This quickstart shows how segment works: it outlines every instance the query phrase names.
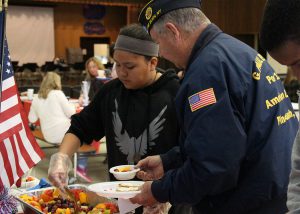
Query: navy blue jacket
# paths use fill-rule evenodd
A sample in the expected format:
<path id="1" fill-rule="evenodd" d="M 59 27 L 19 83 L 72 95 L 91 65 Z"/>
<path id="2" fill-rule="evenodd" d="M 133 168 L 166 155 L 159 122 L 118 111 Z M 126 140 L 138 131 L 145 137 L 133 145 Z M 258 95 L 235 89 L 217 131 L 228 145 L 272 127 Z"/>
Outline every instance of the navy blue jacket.
<path id="1" fill-rule="evenodd" d="M 152 191 L 155 198 L 160 202 L 169 201 L 173 204 L 183 203 L 194 204 L 194 213 L 220 213 L 224 214 L 261 213 L 282 213 L 286 212 L 285 200 L 290 169 L 290 160 L 292 144 L 298 128 L 298 123 L 289 99 L 279 78 L 261 55 L 243 43 L 220 31 L 215 25 L 210 24 L 200 36 L 193 49 L 185 75 L 175 101 L 178 119 L 181 130 L 179 143 L 180 147 L 180 155 L 173 149 L 165 155 L 161 155 L 166 173 L 162 179 L 152 183 Z M 182 165 L 175 169 L 178 158 L 182 160 Z"/>

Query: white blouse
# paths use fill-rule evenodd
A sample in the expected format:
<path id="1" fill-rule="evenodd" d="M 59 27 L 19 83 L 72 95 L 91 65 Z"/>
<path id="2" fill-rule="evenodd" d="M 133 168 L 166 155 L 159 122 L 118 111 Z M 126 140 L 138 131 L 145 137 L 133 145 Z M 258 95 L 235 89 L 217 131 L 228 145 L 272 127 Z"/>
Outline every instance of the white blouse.
<path id="1" fill-rule="evenodd" d="M 28 117 L 29 121 L 32 123 L 36 122 L 39 118 L 41 126 L 41 130 L 46 140 L 51 143 L 61 143 L 64 136 L 70 125 L 70 118 L 76 111 L 75 106 L 69 102 L 64 93 L 60 90 L 53 90 L 49 92 L 47 99 L 38 98 L 38 96 L 34 96 Z"/>

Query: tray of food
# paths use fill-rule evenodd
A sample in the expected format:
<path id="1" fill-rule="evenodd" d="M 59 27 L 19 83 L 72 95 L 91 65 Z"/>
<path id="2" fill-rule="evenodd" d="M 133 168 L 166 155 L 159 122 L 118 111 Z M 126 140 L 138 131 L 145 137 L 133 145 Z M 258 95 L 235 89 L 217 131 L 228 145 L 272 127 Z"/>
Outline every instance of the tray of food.
<path id="1" fill-rule="evenodd" d="M 83 185 L 69 185 L 69 196 L 62 194 L 58 189 L 54 187 L 34 190 L 23 192 L 15 196 L 17 200 L 21 203 L 24 213 L 29 214 L 41 214 L 45 213 L 64 214 L 71 214 L 75 213 L 84 214 L 115 214 L 119 212 L 116 200 L 102 197 L 87 189 L 87 187 Z"/>

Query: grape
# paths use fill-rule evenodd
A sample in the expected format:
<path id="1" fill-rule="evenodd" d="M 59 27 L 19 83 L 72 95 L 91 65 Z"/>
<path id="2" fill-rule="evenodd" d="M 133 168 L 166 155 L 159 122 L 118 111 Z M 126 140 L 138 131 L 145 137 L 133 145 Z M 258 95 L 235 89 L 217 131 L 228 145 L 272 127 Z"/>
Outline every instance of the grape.
<path id="1" fill-rule="evenodd" d="M 61 205 L 61 208 L 68 208 L 68 204 L 65 204 L 65 203 Z"/>

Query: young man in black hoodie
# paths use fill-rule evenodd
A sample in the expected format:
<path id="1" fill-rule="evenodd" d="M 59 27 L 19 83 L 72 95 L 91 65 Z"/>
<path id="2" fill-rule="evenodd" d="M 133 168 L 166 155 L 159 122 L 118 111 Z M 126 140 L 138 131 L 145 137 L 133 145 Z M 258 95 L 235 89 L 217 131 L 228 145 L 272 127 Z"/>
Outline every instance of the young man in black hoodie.
<path id="1" fill-rule="evenodd" d="M 159 154 L 167 151 L 171 148 L 177 145 L 178 129 L 173 101 L 179 87 L 179 82 L 178 78 L 174 72 L 169 72 L 161 73 L 157 72 L 156 67 L 158 60 L 158 46 L 141 26 L 136 24 L 125 27 L 121 30 L 115 45 L 114 59 L 116 62 L 116 67 L 118 79 L 113 80 L 103 86 L 95 96 L 91 103 L 78 114 L 74 115 L 71 120 L 71 125 L 61 144 L 59 151 L 51 157 L 49 171 L 49 179 L 56 186 L 61 188 L 67 184 L 67 172 L 70 170 L 71 164 L 70 158 L 84 142 L 91 142 L 106 136 L 108 157 L 108 168 L 124 164 L 136 164 L 140 159 L 150 155 Z M 111 180 L 115 178 L 110 175 Z"/>

